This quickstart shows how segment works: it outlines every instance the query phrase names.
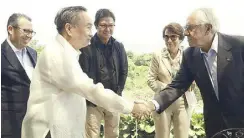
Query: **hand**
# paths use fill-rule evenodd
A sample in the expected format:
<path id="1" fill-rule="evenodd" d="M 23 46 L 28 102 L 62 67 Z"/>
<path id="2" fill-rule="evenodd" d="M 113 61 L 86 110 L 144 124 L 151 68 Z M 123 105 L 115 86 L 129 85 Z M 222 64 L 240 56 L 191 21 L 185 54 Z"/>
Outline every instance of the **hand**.
<path id="1" fill-rule="evenodd" d="M 153 103 L 152 102 L 138 101 L 133 102 L 135 103 L 133 109 L 132 113 L 134 117 L 136 117 L 138 119 L 142 119 L 146 117 L 149 117 L 151 114 L 153 110 L 154 112 L 155 108 L 155 107 Z"/>

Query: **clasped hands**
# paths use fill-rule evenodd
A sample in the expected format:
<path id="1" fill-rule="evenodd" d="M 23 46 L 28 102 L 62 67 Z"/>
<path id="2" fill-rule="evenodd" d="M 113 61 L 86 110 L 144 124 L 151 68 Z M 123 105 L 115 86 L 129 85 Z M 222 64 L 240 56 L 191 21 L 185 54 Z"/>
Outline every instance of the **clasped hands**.
<path id="1" fill-rule="evenodd" d="M 151 102 L 140 101 L 136 101 L 135 100 L 134 105 L 132 112 L 133 117 L 138 118 L 136 119 L 141 119 L 150 117 L 151 114 L 154 110 L 155 112 L 155 107 L 153 103 L 150 101 Z"/>

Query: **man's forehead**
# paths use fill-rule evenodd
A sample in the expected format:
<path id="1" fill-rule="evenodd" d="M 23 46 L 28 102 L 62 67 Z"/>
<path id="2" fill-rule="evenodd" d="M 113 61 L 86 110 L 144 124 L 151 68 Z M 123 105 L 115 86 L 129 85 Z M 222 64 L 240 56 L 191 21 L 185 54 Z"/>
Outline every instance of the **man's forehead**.
<path id="1" fill-rule="evenodd" d="M 187 24 L 198 24 L 204 17 L 202 16 L 204 16 L 202 12 L 198 11 L 193 12 L 191 15 L 190 13 L 190 17 L 189 15 L 187 19 Z"/>
<path id="2" fill-rule="evenodd" d="M 110 23 L 114 23 L 114 21 L 112 17 L 106 17 L 102 18 L 98 21 L 101 22 Z"/>
<path id="3" fill-rule="evenodd" d="M 89 16 L 87 12 L 81 12 L 80 17 L 81 15 L 81 20 L 83 20 L 86 25 L 90 25 L 91 24 L 92 26 L 92 20 L 90 16 Z"/>
<path id="4" fill-rule="evenodd" d="M 32 25 L 31 21 L 30 21 L 27 19 L 23 17 L 20 17 L 18 20 L 18 25 L 21 27 L 32 27 Z"/>

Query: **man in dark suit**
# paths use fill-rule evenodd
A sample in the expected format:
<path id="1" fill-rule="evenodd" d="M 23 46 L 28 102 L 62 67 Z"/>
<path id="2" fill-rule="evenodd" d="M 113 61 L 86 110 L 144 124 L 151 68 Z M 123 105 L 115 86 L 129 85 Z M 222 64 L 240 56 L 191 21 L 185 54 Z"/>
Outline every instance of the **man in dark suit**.
<path id="1" fill-rule="evenodd" d="M 25 115 L 27 106 L 27 102 L 29 95 L 29 89 L 32 72 L 36 64 L 37 56 L 37 52 L 33 49 L 27 46 L 30 41 L 35 33 L 32 28 L 31 19 L 27 16 L 23 14 L 16 13 L 11 15 L 8 21 L 7 25 L 8 37 L 1 45 L 1 106 L 1 138 L 21 138 L 21 127 L 23 118 Z"/>
<path id="2" fill-rule="evenodd" d="M 218 26 L 216 17 L 211 9 L 202 8 L 195 11 L 188 17 L 185 29 L 185 34 L 188 38 L 189 47 L 184 52 L 181 67 L 178 73 L 171 84 L 170 84 L 155 97 L 154 100 L 148 103 L 148 110 L 152 111 L 156 109 L 159 114 L 163 111 L 177 99 L 184 94 L 194 80 L 199 88 L 201 93 L 204 105 L 204 116 L 206 136 L 209 138 L 219 131 L 229 128 L 244 128 L 244 54 L 244 36 L 236 36 L 226 35 L 218 32 Z M 143 108 L 142 106 L 138 105 L 138 108 Z"/>

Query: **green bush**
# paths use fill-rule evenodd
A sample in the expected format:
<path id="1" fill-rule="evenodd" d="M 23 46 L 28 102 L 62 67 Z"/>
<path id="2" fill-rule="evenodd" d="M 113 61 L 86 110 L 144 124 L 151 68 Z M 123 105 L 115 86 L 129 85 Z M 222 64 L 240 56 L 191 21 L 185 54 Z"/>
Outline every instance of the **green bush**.
<path id="1" fill-rule="evenodd" d="M 154 138 L 155 132 L 154 122 L 152 118 L 153 117 L 142 120 L 137 120 L 131 115 L 121 115 L 120 124 L 120 133 L 119 138 Z M 206 137 L 205 134 L 204 127 L 203 114 L 201 113 L 193 113 L 191 120 L 191 124 L 189 134 L 189 138 L 202 138 Z M 101 134 L 101 137 L 103 137 L 103 131 Z M 173 133 L 171 133 L 171 137 L 173 137 Z"/>

